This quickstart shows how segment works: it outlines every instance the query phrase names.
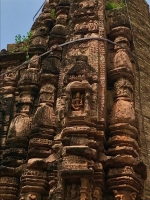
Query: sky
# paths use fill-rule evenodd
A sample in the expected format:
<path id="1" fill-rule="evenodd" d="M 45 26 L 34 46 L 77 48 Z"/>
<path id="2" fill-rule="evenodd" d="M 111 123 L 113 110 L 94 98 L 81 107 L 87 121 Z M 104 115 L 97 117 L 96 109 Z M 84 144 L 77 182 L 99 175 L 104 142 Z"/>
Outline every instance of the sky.
<path id="1" fill-rule="evenodd" d="M 27 33 L 28 32 L 29 32 L 34 21 L 33 20 L 34 15 L 35 15 L 45 0 L 0 0 L 0 50 L 3 49 L 7 49 L 7 44 L 10 44 L 15 43 L 15 36 L 19 34 L 22 36 L 25 35 L 26 37 Z M 38 16 L 40 13 L 37 15 Z"/>
<path id="2" fill-rule="evenodd" d="M 0 50 L 3 49 L 7 49 L 7 44 L 10 44 L 15 43 L 15 36 L 19 34 L 22 36 L 25 35 L 25 37 L 30 30 L 30 29 L 34 21 L 33 20 L 34 15 L 35 15 L 45 0 L 0 0 Z M 147 0 L 147 2 L 150 6 L 150 0 Z M 37 16 L 38 17 L 39 13 Z"/>

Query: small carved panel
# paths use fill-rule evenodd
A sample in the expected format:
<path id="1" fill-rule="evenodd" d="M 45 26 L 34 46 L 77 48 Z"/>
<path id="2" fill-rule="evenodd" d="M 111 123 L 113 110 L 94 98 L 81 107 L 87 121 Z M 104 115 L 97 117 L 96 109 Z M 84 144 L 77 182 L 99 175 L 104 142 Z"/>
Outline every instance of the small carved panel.
<path id="1" fill-rule="evenodd" d="M 78 111 L 83 112 L 84 108 L 84 92 L 73 92 L 72 95 L 71 107 L 72 111 Z"/>
<path id="2" fill-rule="evenodd" d="M 115 82 L 114 86 L 115 86 L 116 93 L 116 97 L 125 97 L 130 99 L 131 101 L 133 98 L 133 86 L 128 80 L 124 78 L 120 78 L 119 80 Z"/>
<path id="3" fill-rule="evenodd" d="M 66 186 L 65 196 L 65 200 L 80 200 L 80 184 L 76 183 L 67 183 Z"/>

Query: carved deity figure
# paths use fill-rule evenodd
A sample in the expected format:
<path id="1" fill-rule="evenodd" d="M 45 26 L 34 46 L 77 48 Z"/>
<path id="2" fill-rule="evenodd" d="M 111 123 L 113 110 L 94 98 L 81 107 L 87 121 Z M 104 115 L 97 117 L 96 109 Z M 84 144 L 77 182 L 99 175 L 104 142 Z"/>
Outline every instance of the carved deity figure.
<path id="1" fill-rule="evenodd" d="M 67 193 L 66 200 L 80 200 L 80 193 L 79 188 L 77 184 L 73 183 L 72 185 L 67 187 Z"/>
<path id="2" fill-rule="evenodd" d="M 78 111 L 83 110 L 83 106 L 84 106 L 83 102 L 82 98 L 83 100 L 83 94 L 82 96 L 80 92 L 77 92 L 74 96 L 74 98 L 72 100 L 71 106 L 74 111 Z"/>

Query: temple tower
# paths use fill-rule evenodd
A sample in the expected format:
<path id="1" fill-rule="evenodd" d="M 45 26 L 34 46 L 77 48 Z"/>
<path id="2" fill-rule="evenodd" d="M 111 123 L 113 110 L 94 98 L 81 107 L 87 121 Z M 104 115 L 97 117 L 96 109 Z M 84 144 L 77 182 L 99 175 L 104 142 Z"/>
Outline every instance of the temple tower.
<path id="1" fill-rule="evenodd" d="M 139 23 L 146 19 L 148 23 L 144 26 L 150 27 L 148 7 L 144 0 L 128 1 L 80 0 L 47 0 L 44 5 L 41 13 L 31 28 L 31 36 L 29 44 L 24 43 L 15 45 L 8 45 L 8 49 L 0 52 L 1 85 L 0 90 L 0 169 L 0 199 L 7 200 L 113 200 L 150 200 L 150 194 L 149 186 L 150 176 L 146 169 L 150 169 L 148 147 L 150 146 L 149 131 L 149 97 L 146 91 L 146 84 L 143 79 L 148 77 L 145 73 L 149 72 L 149 58 L 148 49 L 150 45 L 149 34 L 145 35 L 145 27 L 136 32 Z M 140 11 L 137 4 L 147 11 Z M 141 14 L 134 15 L 137 10 Z M 26 61 L 26 54 L 30 59 Z M 143 45 L 147 42 L 147 46 Z"/>

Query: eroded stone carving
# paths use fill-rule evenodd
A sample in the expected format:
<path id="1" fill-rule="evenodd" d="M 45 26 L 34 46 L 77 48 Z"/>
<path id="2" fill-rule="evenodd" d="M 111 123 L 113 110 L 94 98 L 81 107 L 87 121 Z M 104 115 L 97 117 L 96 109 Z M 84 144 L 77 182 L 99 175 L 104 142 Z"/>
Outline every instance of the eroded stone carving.
<path id="1" fill-rule="evenodd" d="M 19 137 L 25 136 L 29 136 L 30 130 L 30 117 L 29 119 L 28 115 L 22 114 L 23 115 L 19 115 L 14 118 L 11 123 L 10 126 L 8 133 L 8 138 L 12 137 L 21 136 Z"/>
<path id="2" fill-rule="evenodd" d="M 1 143 L 0 152 L 0 199 L 7 200 L 28 200 L 98 200 L 107 199 L 107 194 L 114 195 L 114 200 L 131 200 L 142 199 L 143 182 L 146 177 L 146 167 L 140 159 L 139 138 L 139 132 L 135 112 L 135 89 L 134 64 L 129 55 L 130 44 L 132 44 L 132 37 L 129 24 L 123 9 L 113 9 L 104 13 L 105 8 L 104 1 L 92 0 L 46 0 L 41 13 L 34 23 L 31 29 L 32 33 L 27 54 L 31 57 L 29 64 L 25 64 L 17 71 L 12 71 L 13 67 L 22 64 L 25 60 L 25 52 L 15 52 L 15 54 L 5 51 L 0 54 L 1 73 L 6 73 L 1 76 L 0 103 L 0 139 Z M 107 34 L 110 40 L 115 41 L 115 45 L 97 39 L 85 40 L 89 37 L 107 38 Z M 111 101 L 108 113 L 106 111 L 109 101 Z M 84 40 L 74 42 L 77 38 Z M 111 54 L 111 62 L 109 62 L 109 54 Z M 71 43 L 61 44 L 72 40 Z M 118 21 L 120 16 L 121 25 Z M 108 92 L 110 95 L 106 98 Z"/>
<path id="3" fill-rule="evenodd" d="M 70 200 L 68 199 L 76 200 L 80 200 L 80 186 L 75 183 L 71 183 L 73 184 L 67 186 L 66 191 L 66 195 L 65 200 Z"/>
<path id="4" fill-rule="evenodd" d="M 71 104 L 72 110 L 77 111 L 82 111 L 84 106 L 83 101 L 83 97 L 84 99 L 83 95 L 80 94 L 80 92 L 76 92 L 73 96 Z"/>

